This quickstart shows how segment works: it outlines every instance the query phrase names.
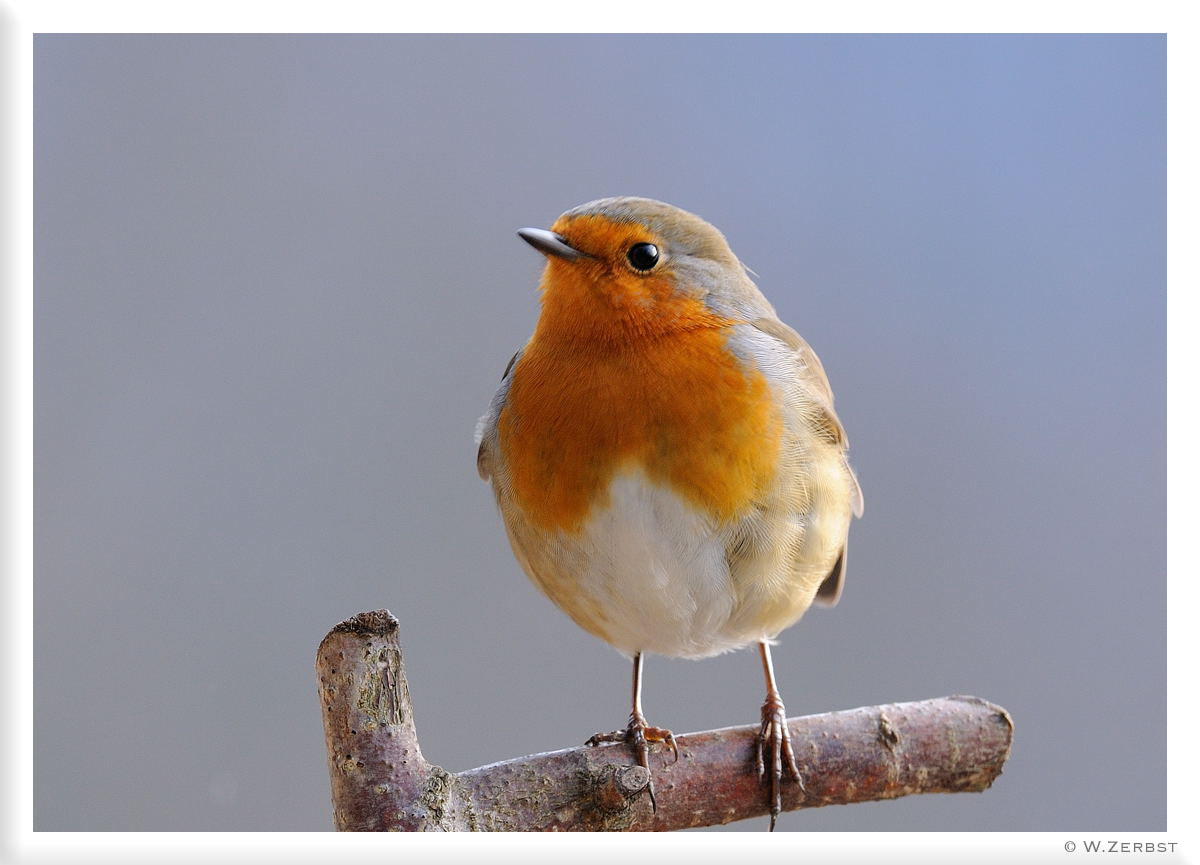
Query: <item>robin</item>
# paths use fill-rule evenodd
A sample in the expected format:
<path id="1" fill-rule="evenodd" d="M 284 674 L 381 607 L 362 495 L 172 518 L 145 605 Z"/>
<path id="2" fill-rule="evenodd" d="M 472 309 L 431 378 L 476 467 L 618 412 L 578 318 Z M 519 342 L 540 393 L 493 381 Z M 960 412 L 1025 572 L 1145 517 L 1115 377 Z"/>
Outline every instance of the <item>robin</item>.
<path id="1" fill-rule="evenodd" d="M 515 557 L 538 588 L 584 629 L 633 659 L 633 707 L 626 729 L 594 735 L 587 743 L 626 742 L 649 771 L 648 743 L 667 743 L 679 755 L 672 732 L 648 725 L 641 707 L 642 665 L 646 653 L 700 659 L 756 643 L 766 682 L 755 764 L 760 779 L 769 768 L 771 830 L 781 809 L 780 786 L 784 771 L 801 784 L 769 649 L 776 635 L 797 621 L 813 602 L 832 606 L 842 593 L 849 521 L 862 513 L 862 492 L 847 459 L 847 437 L 834 411 L 832 391 L 820 361 L 804 339 L 780 320 L 719 231 L 703 219 L 661 201 L 618 196 L 586 203 L 564 213 L 549 230 L 525 227 L 517 234 L 548 258 L 541 282 L 541 311 L 533 335 L 507 366 L 497 393 L 477 429 L 479 474 L 492 486 Z"/>

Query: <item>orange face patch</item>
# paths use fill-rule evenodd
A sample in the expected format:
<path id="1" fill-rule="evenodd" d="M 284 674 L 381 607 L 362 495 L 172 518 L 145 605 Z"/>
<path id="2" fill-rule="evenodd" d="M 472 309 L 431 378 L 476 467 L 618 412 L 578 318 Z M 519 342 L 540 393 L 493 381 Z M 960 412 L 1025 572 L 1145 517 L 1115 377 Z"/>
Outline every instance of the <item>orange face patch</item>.
<path id="1" fill-rule="evenodd" d="M 762 494 L 773 477 L 782 429 L 764 376 L 746 368 L 726 347 L 727 327 L 735 323 L 714 314 L 698 299 L 676 291 L 668 261 L 661 272 L 639 275 L 620 261 L 631 243 L 657 241 L 644 228 L 586 216 L 554 227 L 572 246 L 594 257 L 577 261 L 550 259 L 543 282 L 543 308 L 535 333 L 517 364 L 498 425 L 499 445 L 507 461 L 516 505 L 540 528 L 579 531 L 591 509 L 605 506 L 610 480 L 621 469 L 637 468 L 720 520 L 731 519 Z"/>

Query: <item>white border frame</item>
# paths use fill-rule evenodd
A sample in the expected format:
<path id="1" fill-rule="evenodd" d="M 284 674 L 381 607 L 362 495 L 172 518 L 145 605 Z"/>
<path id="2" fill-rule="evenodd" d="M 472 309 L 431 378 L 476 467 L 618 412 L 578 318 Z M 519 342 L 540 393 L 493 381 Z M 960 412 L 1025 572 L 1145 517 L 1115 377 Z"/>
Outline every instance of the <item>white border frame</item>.
<path id="1" fill-rule="evenodd" d="M 0 65 L 4 73 L 5 140 L 0 152 L 5 190 L 0 265 L 7 287 L 0 326 L 5 408 L 1 553 L 7 574 L 5 675 L 0 686 L 15 696 L 4 735 L 4 819 L 0 847 L 6 861 L 208 862 L 217 857 L 261 861 L 328 861 L 331 855 L 460 858 L 536 861 L 611 861 L 614 856 L 685 855 L 692 860 L 730 862 L 760 853 L 818 862 L 952 862 L 1071 861 L 1065 845 L 1097 840 L 1137 843 L 1175 843 L 1174 853 L 1149 853 L 1159 862 L 1200 862 L 1193 824 L 1198 751 L 1195 723 L 1195 628 L 1197 557 L 1190 538 L 1200 425 L 1195 422 L 1195 247 L 1200 234 L 1195 205 L 1196 171 L 1197 40 L 1183 3 L 1043 2 L 961 3 L 921 0 L 801 5 L 752 0 L 731 4 L 605 2 L 600 20 L 581 5 L 556 2 L 420 4 L 414 8 L 354 0 L 329 4 L 210 0 L 200 3 L 123 0 L 35 0 L 0 2 Z M 615 32 L 629 29 L 663 32 L 864 32 L 955 32 L 1151 32 L 1168 34 L 1169 127 L 1168 406 L 1168 594 L 1169 830 L 1165 833 L 813 833 L 685 833 L 668 836 L 591 835 L 584 844 L 579 836 L 461 835 L 448 838 L 282 833 L 32 833 L 32 226 L 32 33 L 41 32 L 461 32 L 475 32 Z M 1113 796 L 1129 795 L 1114 778 Z"/>

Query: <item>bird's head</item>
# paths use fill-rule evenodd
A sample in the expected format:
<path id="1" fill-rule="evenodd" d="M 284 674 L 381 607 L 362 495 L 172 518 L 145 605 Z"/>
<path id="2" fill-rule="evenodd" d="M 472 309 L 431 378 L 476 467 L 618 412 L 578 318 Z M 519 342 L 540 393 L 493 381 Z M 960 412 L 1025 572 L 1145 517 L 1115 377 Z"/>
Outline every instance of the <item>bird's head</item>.
<path id="1" fill-rule="evenodd" d="M 656 200 L 633 197 L 616 197 L 597 200 L 571 209 L 558 218 L 550 229 L 522 228 L 517 234 L 548 257 L 542 281 L 543 311 L 539 329 L 568 330 L 577 337 L 596 336 L 611 340 L 715 324 L 731 309 L 727 300 L 749 291 L 758 294 L 721 233 L 706 221 L 688 212 Z"/>

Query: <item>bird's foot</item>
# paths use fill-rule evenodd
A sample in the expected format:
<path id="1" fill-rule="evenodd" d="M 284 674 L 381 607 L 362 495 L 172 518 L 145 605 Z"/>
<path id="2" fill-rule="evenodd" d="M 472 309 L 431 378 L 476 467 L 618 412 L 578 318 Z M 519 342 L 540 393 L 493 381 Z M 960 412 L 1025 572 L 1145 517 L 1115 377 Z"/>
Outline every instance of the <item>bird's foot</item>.
<path id="1" fill-rule="evenodd" d="M 632 745 L 639 764 L 649 771 L 649 743 L 668 743 L 677 762 L 679 754 L 678 746 L 673 733 L 669 730 L 648 725 L 644 717 L 636 712 L 631 714 L 628 726 L 624 729 L 606 733 L 596 733 L 585 742 L 586 746 L 596 746 L 603 743 L 624 742 Z M 657 811 L 657 805 L 651 772 L 651 780 L 647 787 L 649 794 L 652 810 Z"/>
<path id="2" fill-rule="evenodd" d="M 784 704 L 777 693 L 768 693 L 761 712 L 762 724 L 758 735 L 756 767 L 760 780 L 770 769 L 770 831 L 774 830 L 777 817 L 781 810 L 781 799 L 780 788 L 784 770 L 793 778 L 803 794 L 804 785 L 796 763 L 788 729 Z"/>

